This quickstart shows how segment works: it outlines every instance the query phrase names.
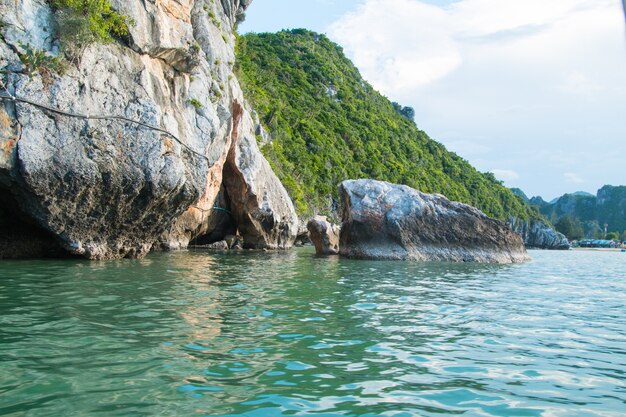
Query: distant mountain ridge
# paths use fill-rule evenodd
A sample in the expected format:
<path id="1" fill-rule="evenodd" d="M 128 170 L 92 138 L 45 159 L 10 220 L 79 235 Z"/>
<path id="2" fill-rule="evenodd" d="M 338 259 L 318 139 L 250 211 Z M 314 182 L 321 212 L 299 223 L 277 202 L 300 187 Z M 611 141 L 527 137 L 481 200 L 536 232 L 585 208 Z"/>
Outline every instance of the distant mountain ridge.
<path id="1" fill-rule="evenodd" d="M 572 193 L 567 193 L 570 195 L 580 197 L 594 197 L 594 195 L 588 192 L 582 191 L 577 191 Z M 562 196 L 561 197 L 557 197 L 552 200 L 548 203 L 553 204 L 554 204 L 558 202 L 558 201 Z"/>
<path id="2" fill-rule="evenodd" d="M 604 225 L 607 224 L 607 232 L 612 233 L 613 238 L 616 234 L 622 239 L 626 239 L 626 186 L 616 186 L 606 185 L 599 189 L 596 195 L 582 191 L 566 194 L 549 202 L 538 196 L 530 198 L 528 202 L 534 206 L 554 224 L 558 230 L 567 235 L 571 239 L 583 237 L 590 238 L 605 238 Z"/>
<path id="3" fill-rule="evenodd" d="M 530 199 L 528 197 L 524 192 L 524 191 L 519 188 L 512 188 L 510 189 L 513 194 L 521 198 L 527 203 L 529 203 Z"/>

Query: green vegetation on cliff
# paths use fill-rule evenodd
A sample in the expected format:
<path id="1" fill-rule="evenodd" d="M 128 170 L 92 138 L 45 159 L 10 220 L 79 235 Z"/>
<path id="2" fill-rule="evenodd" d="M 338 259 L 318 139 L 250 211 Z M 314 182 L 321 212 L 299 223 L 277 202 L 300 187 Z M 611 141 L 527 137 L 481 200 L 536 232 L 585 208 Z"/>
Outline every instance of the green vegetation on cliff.
<path id="1" fill-rule="evenodd" d="M 239 37 L 237 52 L 239 80 L 258 113 L 262 124 L 271 132 L 272 142 L 262 144 L 262 150 L 293 199 L 300 215 L 309 215 L 315 212 L 330 214 L 337 200 L 337 184 L 346 179 L 370 178 L 408 185 L 426 193 L 441 193 L 451 199 L 474 205 L 493 217 L 504 219 L 510 215 L 525 219 L 539 217 L 538 213 L 501 184 L 491 173 L 480 173 L 466 161 L 418 129 L 412 119 L 413 109 L 393 103 L 373 89 L 345 56 L 341 48 L 326 37 L 306 30 L 293 30 L 270 34 L 250 34 Z"/>
<path id="2" fill-rule="evenodd" d="M 546 202 L 539 197 L 535 197 L 530 200 L 530 204 L 536 206 L 540 211 L 544 215 L 554 223 L 557 229 L 571 239 L 579 239 L 583 237 L 601 239 L 609 236 L 604 234 L 604 227 L 606 223 L 608 232 L 612 232 L 614 237 L 626 239 L 626 186 L 614 186 L 606 185 L 597 191 L 597 195 L 581 192 L 566 194 L 552 202 Z"/>
<path id="3" fill-rule="evenodd" d="M 108 0 L 48 0 L 55 11 L 55 17 L 58 27 L 58 32 L 63 50 L 70 60 L 78 59 L 87 45 L 98 42 L 107 43 L 111 42 L 116 38 L 128 37 L 129 31 L 129 26 L 134 24 L 132 19 L 115 11 Z"/>

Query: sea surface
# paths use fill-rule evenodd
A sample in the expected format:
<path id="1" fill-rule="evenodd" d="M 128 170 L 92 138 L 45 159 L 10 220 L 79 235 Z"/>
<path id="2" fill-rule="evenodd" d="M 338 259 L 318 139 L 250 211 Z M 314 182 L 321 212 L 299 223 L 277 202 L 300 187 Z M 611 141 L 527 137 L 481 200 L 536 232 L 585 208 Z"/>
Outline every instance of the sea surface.
<path id="1" fill-rule="evenodd" d="M 438 263 L 353 261 L 334 258 L 315 258 L 310 247 L 286 253 L 219 253 L 187 252 L 150 255 L 147 259 L 102 262 L 72 261 L 0 261 L 0 416 L 237 416 L 260 417 L 291 416 L 626 416 L 626 252 L 531 252 L 533 262 L 510 266 Z"/>

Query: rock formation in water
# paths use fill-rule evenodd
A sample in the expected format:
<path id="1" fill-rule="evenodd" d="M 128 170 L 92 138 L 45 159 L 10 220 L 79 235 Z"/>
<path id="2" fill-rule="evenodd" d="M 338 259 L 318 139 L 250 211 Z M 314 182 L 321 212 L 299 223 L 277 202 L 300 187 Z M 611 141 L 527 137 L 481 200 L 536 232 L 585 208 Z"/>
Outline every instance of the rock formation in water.
<path id="1" fill-rule="evenodd" d="M 307 227 L 310 238 L 316 249 L 316 255 L 335 255 L 339 253 L 340 227 L 329 222 L 325 216 L 316 216 L 307 222 Z"/>
<path id="2" fill-rule="evenodd" d="M 371 180 L 349 180 L 342 183 L 339 188 L 342 221 L 340 245 L 340 254 L 351 258 L 382 259 L 401 259 L 467 262 L 507 263 L 523 262 L 529 259 L 520 236 L 515 233 L 503 222 L 490 218 L 477 209 L 468 205 L 451 201 L 440 195 L 425 194 L 406 186 Z"/>
<path id="3" fill-rule="evenodd" d="M 521 220 L 513 218 L 506 222 L 513 230 L 521 236 L 526 247 L 532 249 L 567 250 L 571 248 L 570 243 L 566 236 L 556 231 L 545 223 L 539 220 L 531 221 Z"/>
<path id="4" fill-rule="evenodd" d="M 235 35 L 233 28 L 250 1 L 237 0 L 203 1 L 184 0 L 138 1 L 111 0 L 113 8 L 133 20 L 126 43 L 90 44 L 62 76 L 28 63 L 28 51 L 59 55 L 57 15 L 45 0 L 20 1 L 0 0 L 1 31 L 0 44 L 0 67 L 5 72 L 2 81 L 6 89 L 1 92 L 75 114 L 97 116 L 119 116 L 163 129 L 157 130 L 120 119 L 89 119 L 56 113 L 29 104 L 4 99 L 0 104 L 0 209 L 33 226 L 35 234 L 70 253 L 93 259 L 141 257 L 154 247 L 170 249 L 184 248 L 191 241 L 213 233 L 216 241 L 237 228 L 250 248 L 286 248 L 292 245 L 299 224 L 294 209 L 286 191 L 258 150 L 255 137 L 256 125 L 233 72 Z M 26 232 L 20 239 L 31 239 Z"/>
<path id="5" fill-rule="evenodd" d="M 536 218 L 525 220 L 510 216 L 506 223 L 517 233 L 521 236 L 527 248 L 557 250 L 566 250 L 571 248 L 570 243 L 565 235 L 556 231 L 543 220 Z M 532 205 L 536 197 L 531 200 L 520 188 L 512 188 L 511 191 L 525 202 Z M 542 202 L 544 201 L 539 197 Z"/>

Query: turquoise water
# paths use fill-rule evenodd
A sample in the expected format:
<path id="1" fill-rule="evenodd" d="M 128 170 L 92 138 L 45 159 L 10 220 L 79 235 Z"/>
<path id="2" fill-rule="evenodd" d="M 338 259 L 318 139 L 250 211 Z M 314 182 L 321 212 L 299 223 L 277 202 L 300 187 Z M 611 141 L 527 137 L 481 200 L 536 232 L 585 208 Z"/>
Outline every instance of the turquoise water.
<path id="1" fill-rule="evenodd" d="M 279 254 L 265 253 L 215 254 L 191 253 L 156 254 L 139 261 L 88 262 L 78 261 L 0 261 L 0 416 L 234 416 L 267 417 L 297 415 L 326 416 L 626 416 L 626 254 L 594 252 L 532 252 L 533 262 L 521 265 L 497 266 L 395 262 L 372 262 L 314 258 L 310 249 Z"/>

